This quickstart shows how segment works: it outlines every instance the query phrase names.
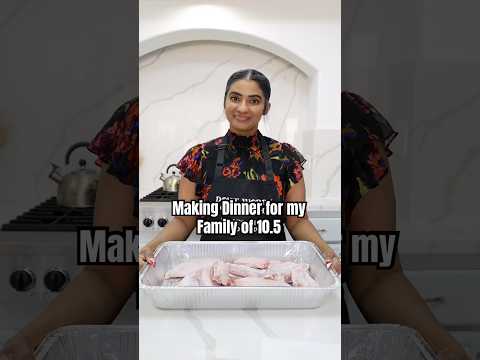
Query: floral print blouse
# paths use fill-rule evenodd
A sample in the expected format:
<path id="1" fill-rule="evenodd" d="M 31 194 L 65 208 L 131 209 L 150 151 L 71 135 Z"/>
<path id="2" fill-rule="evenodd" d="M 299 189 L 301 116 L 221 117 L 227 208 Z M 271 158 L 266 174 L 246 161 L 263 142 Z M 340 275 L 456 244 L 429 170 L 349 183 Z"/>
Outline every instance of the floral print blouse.
<path id="1" fill-rule="evenodd" d="M 252 136 L 240 136 L 228 130 L 230 141 L 225 150 L 224 166 L 222 172 L 222 177 L 229 178 L 246 179 L 252 181 L 267 181 L 264 162 L 261 151 L 261 145 L 259 141 L 259 133 L 266 142 L 269 154 L 271 159 L 275 185 L 279 196 L 285 200 L 287 194 L 292 185 L 299 182 L 303 176 L 303 165 L 306 160 L 294 147 L 286 143 L 281 143 L 263 135 L 258 131 Z M 223 137 L 219 137 L 206 143 L 199 144 L 189 149 L 177 165 L 183 176 L 196 184 L 196 195 L 205 201 L 211 189 L 214 176 L 218 145 L 223 144 Z"/>
<path id="2" fill-rule="evenodd" d="M 379 148 L 379 143 L 383 143 L 387 157 L 392 154 L 389 146 L 398 133 L 390 125 L 374 106 L 358 95 L 350 92 L 342 92 L 341 98 L 342 102 L 342 225 L 348 224 L 348 219 L 356 204 L 370 190 L 376 187 L 388 172 L 387 163 Z M 138 142 L 139 118 L 138 113 L 139 103 L 137 97 L 120 106 L 90 143 L 89 150 L 98 156 L 96 164 L 109 163 L 107 172 L 116 177 L 124 184 L 133 186 L 136 190 L 134 202 L 138 206 Z M 244 178 L 254 181 L 266 181 L 265 171 L 257 134 L 251 137 L 245 137 L 230 133 L 232 141 L 225 153 L 225 165 L 222 175 L 226 177 Z M 222 143 L 223 136 L 209 142 L 192 147 L 178 163 L 178 167 L 189 180 L 196 182 L 196 194 L 205 200 L 211 188 L 213 176 L 207 169 L 207 165 L 214 170 L 216 158 L 216 145 Z M 301 180 L 303 176 L 304 157 L 292 146 L 264 136 L 271 156 L 275 182 L 278 193 L 284 198 L 293 184 Z"/>
<path id="3" fill-rule="evenodd" d="M 398 134 L 374 106 L 358 95 L 350 92 L 342 92 L 342 136 L 341 140 L 342 158 L 342 222 L 348 227 L 350 215 L 358 201 L 372 189 L 378 186 L 383 177 L 388 173 L 388 167 L 387 158 L 393 153 L 388 147 Z M 380 150 L 382 145 L 386 151 L 384 156 Z"/>
<path id="4" fill-rule="evenodd" d="M 107 172 L 115 177 L 124 184 L 132 186 L 135 190 L 134 197 L 134 215 L 138 216 L 139 160 L 139 99 L 137 97 L 121 105 L 90 143 L 88 149 L 93 153 L 97 155 L 96 165 L 109 164 Z"/>
<path id="5" fill-rule="evenodd" d="M 341 218 L 342 226 L 342 258 L 347 259 L 342 267 L 342 282 L 349 282 L 352 277 L 351 268 L 348 262 L 351 245 L 346 241 L 352 212 L 359 200 L 371 190 L 378 186 L 383 178 L 388 174 L 388 163 L 386 158 L 392 154 L 389 146 L 398 133 L 393 129 L 385 118 L 369 103 L 358 95 L 348 92 L 343 92 L 341 97 L 342 103 L 342 136 L 341 140 L 342 162 L 341 166 L 342 172 L 342 214 Z M 342 295 L 342 323 L 349 323 L 349 318 L 346 306 Z M 380 150 L 383 145 L 385 153 Z"/>

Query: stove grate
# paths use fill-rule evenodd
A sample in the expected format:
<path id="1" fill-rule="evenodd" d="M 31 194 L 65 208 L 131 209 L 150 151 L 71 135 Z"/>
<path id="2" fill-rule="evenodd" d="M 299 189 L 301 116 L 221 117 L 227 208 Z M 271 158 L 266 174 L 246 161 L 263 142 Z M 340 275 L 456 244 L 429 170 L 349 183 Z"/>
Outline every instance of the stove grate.
<path id="1" fill-rule="evenodd" d="M 160 188 L 140 199 L 141 202 L 168 202 L 179 199 L 178 198 L 178 192 L 168 192 L 163 190 L 163 188 Z"/>
<path id="2" fill-rule="evenodd" d="M 93 221 L 94 207 L 82 208 L 69 208 L 58 205 L 55 197 L 48 199 L 32 209 L 26 212 L 7 223 L 2 226 L 1 230 L 6 231 L 76 231 L 78 226 L 93 226 Z"/>

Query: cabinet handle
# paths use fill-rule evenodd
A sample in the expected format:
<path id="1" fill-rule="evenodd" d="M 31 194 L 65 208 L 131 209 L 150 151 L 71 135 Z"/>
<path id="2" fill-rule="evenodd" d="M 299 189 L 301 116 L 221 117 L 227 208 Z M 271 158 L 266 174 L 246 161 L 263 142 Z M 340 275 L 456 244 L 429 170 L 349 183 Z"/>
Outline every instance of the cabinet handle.
<path id="1" fill-rule="evenodd" d="M 325 229 L 320 229 L 319 231 L 320 233 L 324 233 L 328 231 Z"/>
<path id="2" fill-rule="evenodd" d="M 445 297 L 441 296 L 437 296 L 439 297 L 433 297 L 425 298 L 425 301 L 430 304 L 444 304 L 445 302 Z"/>

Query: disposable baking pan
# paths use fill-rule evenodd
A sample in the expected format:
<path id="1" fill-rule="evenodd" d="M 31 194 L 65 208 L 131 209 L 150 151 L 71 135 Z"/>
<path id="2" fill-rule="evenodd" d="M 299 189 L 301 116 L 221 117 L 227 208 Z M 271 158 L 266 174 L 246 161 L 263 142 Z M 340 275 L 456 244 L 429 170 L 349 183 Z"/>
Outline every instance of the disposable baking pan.
<path id="1" fill-rule="evenodd" d="M 382 324 L 380 325 L 342 325 L 342 347 L 342 359 L 347 360 L 379 360 L 390 359 L 394 360 L 398 359 L 421 360 L 432 360 L 436 358 L 431 349 L 414 329 L 398 325 Z"/>
<path id="2" fill-rule="evenodd" d="M 60 359 L 79 360 L 89 359 L 90 360 L 125 360 L 138 359 L 138 326 L 93 325 L 85 325 L 83 326 L 65 326 L 49 334 L 40 345 L 36 353 L 36 360 L 56 360 Z"/>
<path id="3" fill-rule="evenodd" d="M 263 242 L 201 241 L 194 242 L 172 241 L 163 243 L 155 252 L 155 267 L 146 266 L 140 274 L 139 287 L 146 295 L 152 298 L 154 306 L 165 309 L 194 309 L 289 308 L 313 308 L 320 307 L 328 296 L 340 286 L 340 278 L 326 268 L 325 261 L 314 244 L 306 241 L 297 241 Z M 230 261 L 239 257 L 264 257 L 270 259 L 285 260 L 310 264 L 310 272 L 314 280 L 318 283 L 318 287 L 228 287 L 176 287 L 164 279 L 165 272 L 184 261 L 200 258 L 218 258 L 224 261 Z"/>

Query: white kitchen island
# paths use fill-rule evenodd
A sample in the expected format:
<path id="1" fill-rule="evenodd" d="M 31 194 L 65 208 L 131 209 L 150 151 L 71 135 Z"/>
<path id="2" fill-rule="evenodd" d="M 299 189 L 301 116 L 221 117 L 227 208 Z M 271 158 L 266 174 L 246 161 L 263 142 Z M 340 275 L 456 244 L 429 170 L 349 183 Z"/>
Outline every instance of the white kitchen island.
<path id="1" fill-rule="evenodd" d="M 341 290 L 339 288 L 326 298 L 321 307 L 315 309 L 223 310 L 163 310 L 154 307 L 151 299 L 143 291 L 139 292 L 139 360 L 163 359 L 184 360 L 308 360 L 328 359 L 332 360 L 341 358 Z M 318 227 L 327 229 L 329 235 L 334 239 L 339 239 L 339 226 L 333 227 L 326 221 L 318 221 Z M 140 248 L 152 238 L 154 233 L 145 231 L 140 233 Z M 337 254 L 341 254 L 340 241 L 329 243 Z M 196 240 L 195 236 L 191 236 L 188 240 Z"/>
<path id="2" fill-rule="evenodd" d="M 316 309 L 256 310 L 162 310 L 154 307 L 149 295 L 139 292 L 139 346 L 140 360 L 161 359 L 190 360 L 274 360 L 298 360 L 341 359 L 341 294 L 340 289 L 330 294 L 322 306 Z"/>

